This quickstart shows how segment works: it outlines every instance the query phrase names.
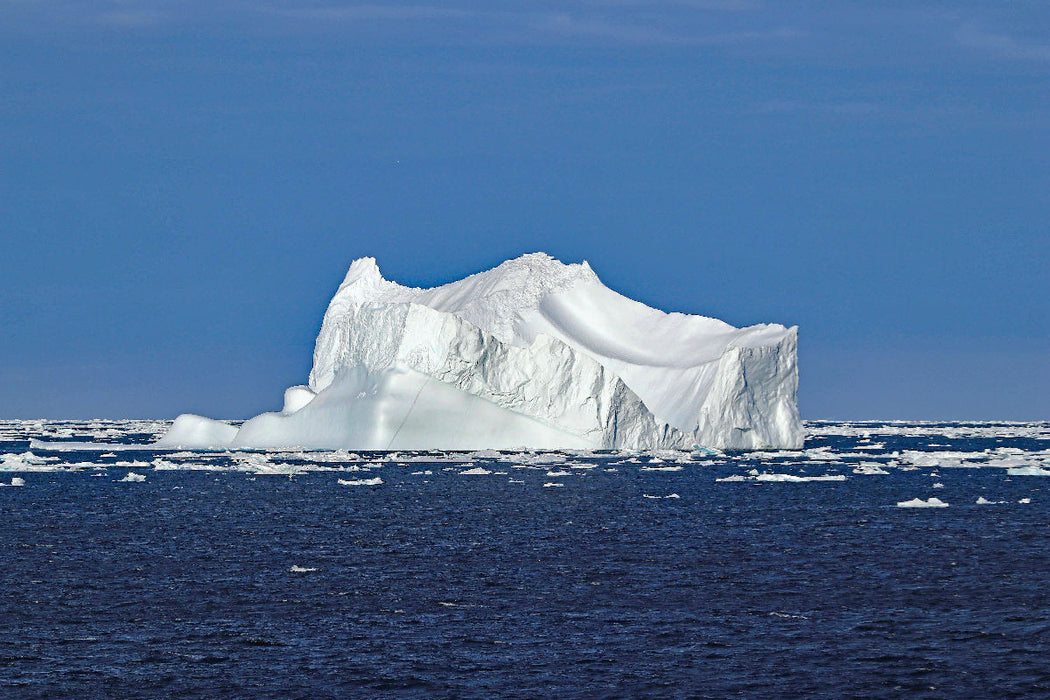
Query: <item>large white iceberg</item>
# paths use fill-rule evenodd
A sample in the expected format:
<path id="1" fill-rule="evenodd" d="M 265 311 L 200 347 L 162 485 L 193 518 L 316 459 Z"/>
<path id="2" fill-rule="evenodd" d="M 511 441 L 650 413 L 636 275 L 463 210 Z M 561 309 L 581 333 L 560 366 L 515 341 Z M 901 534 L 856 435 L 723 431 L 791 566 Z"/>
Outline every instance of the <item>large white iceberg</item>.
<path id="1" fill-rule="evenodd" d="M 714 318 L 657 311 L 606 288 L 586 263 L 564 264 L 542 253 L 525 255 L 459 281 L 429 289 L 409 288 L 383 278 L 373 257 L 356 259 L 329 305 L 317 341 L 308 385 L 287 389 L 283 411 L 261 414 L 238 428 L 197 416 L 181 415 L 158 445 L 188 447 L 402 449 L 567 448 L 659 449 L 705 447 L 737 450 L 802 448 L 803 432 L 797 406 L 797 328 L 768 323 L 739 329 Z"/>

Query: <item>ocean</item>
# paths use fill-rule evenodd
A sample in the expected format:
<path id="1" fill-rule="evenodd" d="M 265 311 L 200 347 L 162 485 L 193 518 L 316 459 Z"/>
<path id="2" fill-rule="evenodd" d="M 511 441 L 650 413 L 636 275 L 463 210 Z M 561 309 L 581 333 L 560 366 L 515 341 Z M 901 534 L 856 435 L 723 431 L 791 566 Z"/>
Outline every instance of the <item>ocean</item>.
<path id="1" fill-rule="evenodd" d="M 1050 697 L 1050 423 L 808 422 L 805 451 L 726 454 L 711 452 L 170 452 L 148 447 L 169 425 L 162 421 L 0 421 L 0 696 L 5 698 L 182 697 L 326 698 L 339 697 L 485 698 Z"/>

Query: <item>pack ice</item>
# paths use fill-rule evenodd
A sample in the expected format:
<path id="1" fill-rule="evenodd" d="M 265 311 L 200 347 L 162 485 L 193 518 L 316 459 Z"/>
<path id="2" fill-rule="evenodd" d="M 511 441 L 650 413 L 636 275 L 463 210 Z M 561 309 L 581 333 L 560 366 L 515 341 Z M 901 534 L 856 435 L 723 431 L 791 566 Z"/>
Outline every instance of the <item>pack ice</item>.
<path id="1" fill-rule="evenodd" d="M 188 414 L 180 416 L 158 446 L 198 448 L 435 449 L 533 448 L 538 449 L 690 449 L 697 446 L 734 450 L 802 448 L 803 432 L 797 406 L 797 328 L 768 323 L 739 329 L 714 318 L 657 311 L 605 287 L 587 263 L 565 264 L 543 253 L 525 255 L 459 281 L 429 289 L 409 288 L 383 278 L 373 257 L 355 260 L 327 309 L 316 343 L 309 383 L 286 390 L 283 410 L 248 419 L 241 427 Z"/>

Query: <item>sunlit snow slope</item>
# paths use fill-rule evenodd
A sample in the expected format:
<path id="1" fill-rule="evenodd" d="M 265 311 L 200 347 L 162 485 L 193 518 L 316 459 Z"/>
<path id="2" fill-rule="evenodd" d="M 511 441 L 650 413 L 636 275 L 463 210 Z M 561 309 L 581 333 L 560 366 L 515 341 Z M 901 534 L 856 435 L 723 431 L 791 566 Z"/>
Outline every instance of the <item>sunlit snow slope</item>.
<path id="1" fill-rule="evenodd" d="M 372 257 L 355 261 L 328 307 L 316 345 L 309 385 L 288 389 L 283 412 L 263 414 L 245 423 L 231 438 L 230 428 L 196 416 L 182 416 L 162 442 L 168 445 L 205 446 L 350 448 L 354 449 L 609 448 L 637 449 L 709 447 L 722 449 L 801 448 L 804 437 L 797 409 L 796 328 L 763 324 L 739 330 L 717 319 L 657 311 L 606 288 L 586 263 L 566 265 L 541 252 L 523 256 L 459 281 L 431 289 L 408 288 L 384 279 Z"/>

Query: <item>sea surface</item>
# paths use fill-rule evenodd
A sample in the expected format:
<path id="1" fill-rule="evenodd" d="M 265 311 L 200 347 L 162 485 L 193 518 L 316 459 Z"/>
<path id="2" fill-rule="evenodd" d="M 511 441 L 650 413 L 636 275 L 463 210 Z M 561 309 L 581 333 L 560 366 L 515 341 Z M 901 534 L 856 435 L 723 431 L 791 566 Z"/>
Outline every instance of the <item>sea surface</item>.
<path id="1" fill-rule="evenodd" d="M 805 451 L 740 454 L 592 452 L 365 453 L 345 452 L 170 452 L 148 447 L 169 425 L 161 421 L 0 421 L 0 698 L 183 697 L 352 697 L 485 698 L 498 697 L 807 697 L 1050 697 L 1050 423 L 808 423 Z"/>

